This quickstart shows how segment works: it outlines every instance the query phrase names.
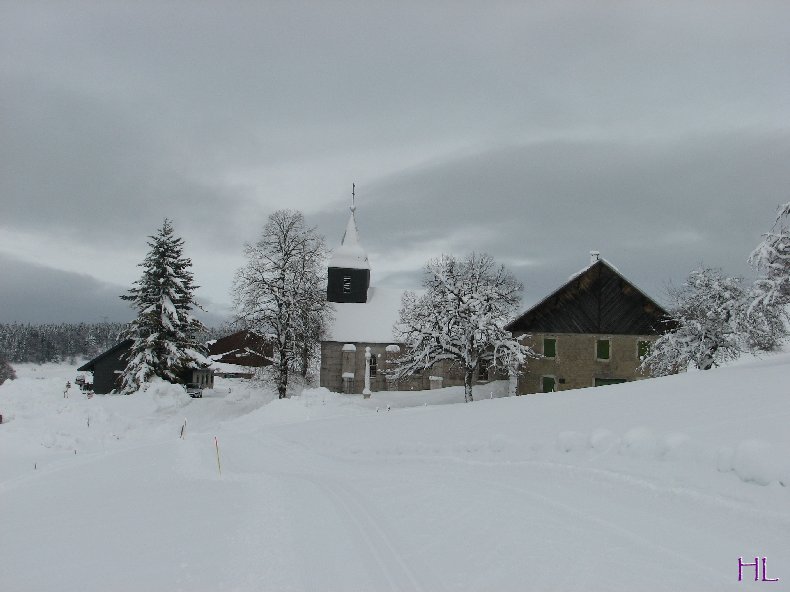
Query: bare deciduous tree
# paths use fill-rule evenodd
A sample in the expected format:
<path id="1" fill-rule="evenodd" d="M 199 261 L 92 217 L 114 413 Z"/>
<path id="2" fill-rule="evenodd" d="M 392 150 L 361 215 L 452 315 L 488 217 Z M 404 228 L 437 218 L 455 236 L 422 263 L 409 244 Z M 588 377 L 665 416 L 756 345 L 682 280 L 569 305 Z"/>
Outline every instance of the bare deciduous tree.
<path id="1" fill-rule="evenodd" d="M 307 226 L 301 212 L 290 210 L 279 210 L 270 215 L 260 238 L 256 243 L 245 245 L 246 264 L 237 271 L 234 283 L 234 302 L 239 322 L 248 328 L 271 339 L 273 347 L 273 365 L 276 387 L 280 398 L 286 397 L 290 373 L 297 369 L 306 375 L 309 361 L 315 357 L 320 338 L 327 321 L 329 308 L 326 301 L 323 262 L 325 258 L 324 239 L 312 228 Z"/>

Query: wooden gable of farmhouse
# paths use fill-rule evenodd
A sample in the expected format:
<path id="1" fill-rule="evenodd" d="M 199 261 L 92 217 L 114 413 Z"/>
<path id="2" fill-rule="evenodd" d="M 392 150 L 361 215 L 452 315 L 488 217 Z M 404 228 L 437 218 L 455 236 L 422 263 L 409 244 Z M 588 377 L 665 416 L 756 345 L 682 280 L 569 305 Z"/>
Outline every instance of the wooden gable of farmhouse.
<path id="1" fill-rule="evenodd" d="M 667 312 L 637 288 L 602 258 L 571 279 L 564 285 L 508 325 L 506 329 L 514 333 L 528 332 L 609 334 L 616 335 L 649 335 L 665 333 L 668 329 Z"/>

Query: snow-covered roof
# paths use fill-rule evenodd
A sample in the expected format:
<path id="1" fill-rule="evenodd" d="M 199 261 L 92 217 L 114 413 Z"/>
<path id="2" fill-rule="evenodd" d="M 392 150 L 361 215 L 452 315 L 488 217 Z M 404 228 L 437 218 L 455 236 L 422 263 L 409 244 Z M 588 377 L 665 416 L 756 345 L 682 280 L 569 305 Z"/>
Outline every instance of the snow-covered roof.
<path id="1" fill-rule="evenodd" d="M 348 342 L 394 343 L 392 329 L 394 324 L 398 321 L 402 295 L 405 290 L 388 288 L 370 287 L 368 291 L 368 299 L 366 303 L 331 303 L 333 310 L 334 320 L 326 338 L 327 341 Z"/>
<path id="2" fill-rule="evenodd" d="M 360 244 L 359 240 L 354 211 L 352 206 L 350 216 L 340 246 L 334 250 L 329 263 L 329 267 L 333 267 L 355 269 L 370 269 L 367 254 Z"/>
<path id="3" fill-rule="evenodd" d="M 219 373 L 253 374 L 256 369 L 255 367 L 212 361 L 211 365 L 211 369 Z"/>

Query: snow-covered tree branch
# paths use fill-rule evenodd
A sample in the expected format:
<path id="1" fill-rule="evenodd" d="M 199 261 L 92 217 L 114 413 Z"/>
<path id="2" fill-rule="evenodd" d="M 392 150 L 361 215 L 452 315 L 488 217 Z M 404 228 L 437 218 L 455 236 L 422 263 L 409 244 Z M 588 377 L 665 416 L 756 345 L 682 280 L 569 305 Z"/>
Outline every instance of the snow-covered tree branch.
<path id="1" fill-rule="evenodd" d="M 290 373 L 297 368 L 306 373 L 308 364 L 317 354 L 318 345 L 328 319 L 329 309 L 326 301 L 323 262 L 325 258 L 324 241 L 315 228 L 307 227 L 301 212 L 280 209 L 270 216 L 257 243 L 245 245 L 247 264 L 238 270 L 234 282 L 234 302 L 239 323 L 259 334 L 268 336 L 272 340 L 274 357 L 273 361 L 276 384 L 280 398 L 285 397 Z"/>
<path id="2" fill-rule="evenodd" d="M 475 371 L 483 364 L 492 367 L 504 368 L 512 372 L 529 358 L 538 355 L 502 328 L 519 308 L 522 286 L 503 265 L 497 265 L 490 255 L 473 253 L 463 260 L 447 255 L 428 262 L 425 268 L 423 284 L 427 292 L 419 298 L 414 292 L 406 292 L 402 299 L 399 321 L 394 328 L 395 337 L 407 347 L 388 372 L 394 378 L 399 379 L 447 360 L 459 365 L 464 369 L 465 401 L 472 401 L 472 384 Z"/>

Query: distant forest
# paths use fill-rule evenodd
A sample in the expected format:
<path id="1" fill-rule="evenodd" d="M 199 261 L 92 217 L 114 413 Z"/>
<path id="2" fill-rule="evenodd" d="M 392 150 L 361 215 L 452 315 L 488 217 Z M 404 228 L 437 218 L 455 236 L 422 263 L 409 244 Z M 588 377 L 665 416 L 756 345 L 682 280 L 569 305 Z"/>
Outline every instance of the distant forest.
<path id="1" fill-rule="evenodd" d="M 0 324 L 0 359 L 4 358 L 11 362 L 31 362 L 35 363 L 54 362 L 76 363 L 78 359 L 90 359 L 105 351 L 120 341 L 120 337 L 127 327 L 127 323 L 104 323 L 52 324 Z M 227 334 L 227 328 L 210 328 L 198 335 L 200 341 L 204 342 Z"/>

